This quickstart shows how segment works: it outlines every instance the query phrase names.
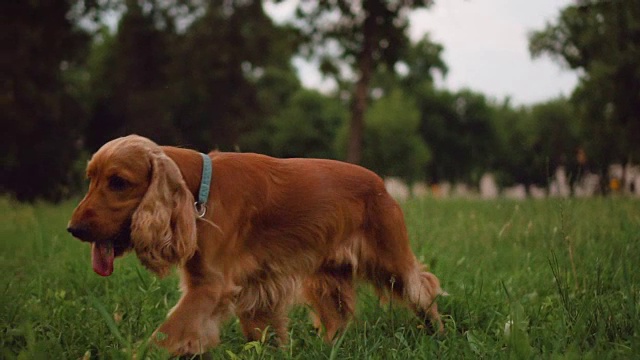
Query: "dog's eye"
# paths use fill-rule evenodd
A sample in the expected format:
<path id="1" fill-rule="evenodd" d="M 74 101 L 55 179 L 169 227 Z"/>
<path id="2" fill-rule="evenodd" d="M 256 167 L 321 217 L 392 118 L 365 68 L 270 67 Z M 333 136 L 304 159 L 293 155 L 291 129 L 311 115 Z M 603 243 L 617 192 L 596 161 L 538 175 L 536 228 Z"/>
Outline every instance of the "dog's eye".
<path id="1" fill-rule="evenodd" d="M 108 185 L 111 190 L 116 191 L 120 191 L 124 190 L 129 186 L 129 182 L 126 180 L 118 176 L 114 175 L 108 178 Z"/>

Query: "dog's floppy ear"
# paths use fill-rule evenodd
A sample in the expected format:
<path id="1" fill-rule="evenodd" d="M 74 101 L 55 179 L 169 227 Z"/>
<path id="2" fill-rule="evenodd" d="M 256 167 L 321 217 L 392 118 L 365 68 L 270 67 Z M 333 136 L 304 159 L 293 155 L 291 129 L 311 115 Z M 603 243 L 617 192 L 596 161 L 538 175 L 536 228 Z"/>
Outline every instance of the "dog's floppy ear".
<path id="1" fill-rule="evenodd" d="M 149 151 L 152 173 L 149 187 L 141 202 L 132 217 L 131 232 L 132 243 L 138 257 L 143 265 L 160 276 L 166 275 L 170 269 L 171 265 L 179 263 L 191 257 L 196 249 L 196 215 L 193 206 L 194 201 L 193 196 L 187 188 L 180 171 L 176 164 L 158 147 Z"/>

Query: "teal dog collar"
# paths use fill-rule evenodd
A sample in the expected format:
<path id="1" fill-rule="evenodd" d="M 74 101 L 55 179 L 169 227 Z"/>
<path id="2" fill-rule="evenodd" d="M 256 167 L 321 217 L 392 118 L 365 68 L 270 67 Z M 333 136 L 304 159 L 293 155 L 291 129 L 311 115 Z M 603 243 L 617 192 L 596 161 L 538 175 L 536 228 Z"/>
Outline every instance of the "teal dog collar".
<path id="1" fill-rule="evenodd" d="M 206 204 L 208 200 L 209 195 L 212 172 L 212 162 L 208 155 L 201 153 L 200 154 L 203 160 L 203 163 L 201 179 L 198 197 L 198 200 L 194 204 L 195 209 L 198 215 L 201 219 L 206 213 L 207 209 Z"/>

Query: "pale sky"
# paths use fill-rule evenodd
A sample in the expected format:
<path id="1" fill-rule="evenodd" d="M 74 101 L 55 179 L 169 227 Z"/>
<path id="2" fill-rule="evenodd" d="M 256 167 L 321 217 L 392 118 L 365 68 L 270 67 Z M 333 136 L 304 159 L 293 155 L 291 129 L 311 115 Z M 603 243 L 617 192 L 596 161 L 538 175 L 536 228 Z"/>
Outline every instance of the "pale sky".
<path id="1" fill-rule="evenodd" d="M 532 104 L 562 95 L 569 96 L 577 82 L 577 74 L 553 62 L 547 56 L 532 60 L 529 54 L 527 35 L 529 31 L 542 29 L 547 21 L 555 21 L 561 8 L 570 4 L 571 0 L 437 0 L 429 10 L 414 11 L 410 16 L 410 38 L 415 41 L 428 32 L 432 40 L 444 46 L 444 59 L 449 68 L 446 78 L 437 80 L 438 86 L 454 91 L 465 87 L 479 92 L 499 101 L 509 96 L 515 104 Z M 325 88 L 329 86 L 314 66 L 298 59 L 293 62 L 298 68 L 302 83 L 308 87 Z M 277 5 L 267 2 L 265 9 L 278 23 L 291 18 L 297 0 L 287 0 Z"/>

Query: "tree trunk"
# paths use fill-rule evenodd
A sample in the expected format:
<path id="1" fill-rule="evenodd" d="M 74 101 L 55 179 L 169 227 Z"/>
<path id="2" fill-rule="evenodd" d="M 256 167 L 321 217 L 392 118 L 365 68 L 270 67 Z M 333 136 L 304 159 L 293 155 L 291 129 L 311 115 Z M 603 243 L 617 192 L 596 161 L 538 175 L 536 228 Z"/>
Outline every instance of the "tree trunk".
<path id="1" fill-rule="evenodd" d="M 355 163 L 361 163 L 362 155 L 365 115 L 367 104 L 369 89 L 373 68 L 373 61 L 372 57 L 374 42 L 373 38 L 375 27 L 374 17 L 369 10 L 363 24 L 363 46 L 358 58 L 359 78 L 356 84 L 352 101 L 351 118 L 346 162 Z"/>
<path id="2" fill-rule="evenodd" d="M 357 82 L 352 105 L 347 154 L 347 161 L 356 164 L 360 163 L 362 158 L 362 151 L 364 128 L 364 114 L 366 110 L 367 103 L 368 81 L 364 81 L 364 77 L 362 74 L 360 80 Z"/>

